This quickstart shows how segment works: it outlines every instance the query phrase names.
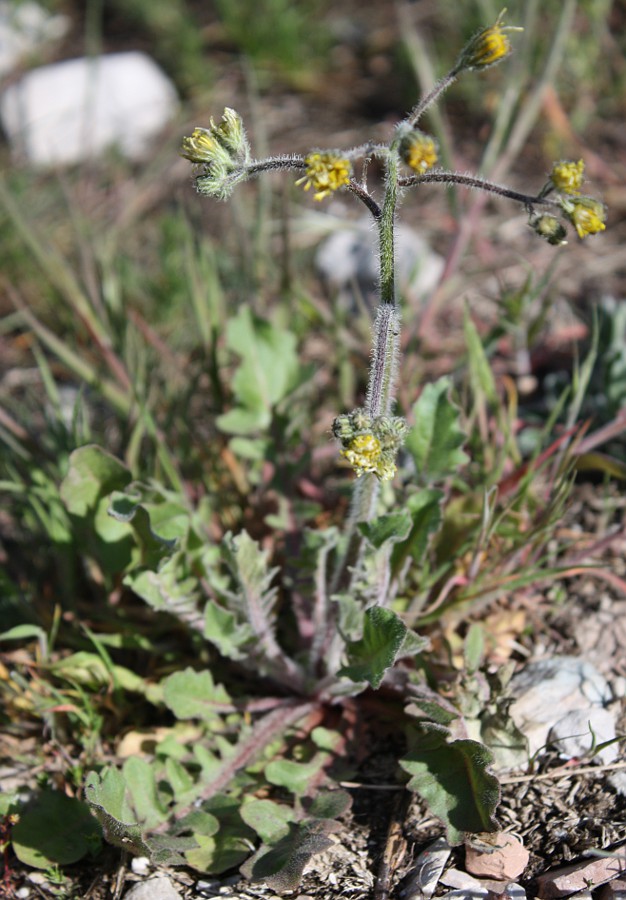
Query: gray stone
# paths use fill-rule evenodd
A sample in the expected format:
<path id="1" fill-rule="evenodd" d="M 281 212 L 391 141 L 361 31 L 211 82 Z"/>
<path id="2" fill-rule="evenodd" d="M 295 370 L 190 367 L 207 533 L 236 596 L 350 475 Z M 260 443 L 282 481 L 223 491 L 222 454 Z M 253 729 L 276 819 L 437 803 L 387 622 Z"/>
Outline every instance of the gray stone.
<path id="1" fill-rule="evenodd" d="M 375 305 L 378 281 L 377 233 L 374 224 L 368 219 L 352 222 L 341 222 L 338 228 L 326 238 L 318 248 L 315 258 L 317 271 L 332 291 L 349 298 L 359 292 L 370 306 Z M 396 253 L 396 275 L 399 288 L 411 298 L 422 299 L 436 287 L 444 265 L 443 258 L 434 252 L 422 238 L 407 226 L 399 225 L 396 231 L 395 249 Z"/>
<path id="2" fill-rule="evenodd" d="M 177 111 L 178 101 L 175 89 L 170 81 L 151 58 L 139 51 L 102 56 L 93 59 L 79 58 L 33 69 L 6 89 L 0 98 L 0 117 L 14 153 L 39 166 L 55 166 L 76 164 L 96 156 L 113 145 L 130 160 L 140 160 L 150 155 L 155 139 Z"/>
<path id="3" fill-rule="evenodd" d="M 613 718 L 611 712 L 605 709 L 605 705 L 611 702 L 612 694 L 606 679 L 589 663 L 581 658 L 556 656 L 530 663 L 511 680 L 510 691 L 515 700 L 508 711 L 515 724 L 528 740 L 530 756 L 536 755 L 552 737 L 560 740 L 559 749 L 564 756 L 574 748 L 579 756 L 591 746 L 589 729 L 585 723 L 584 729 L 565 718 L 573 712 L 577 714 L 576 723 L 581 722 L 580 716 L 586 717 L 585 722 L 594 718 L 593 710 L 600 710 L 598 721 L 604 734 L 611 734 L 609 720 Z M 565 738 L 570 738 L 582 732 L 585 743 L 574 746 L 563 742 Z M 613 758 L 612 748 L 607 748 L 609 758 Z M 605 761 L 604 756 L 600 756 L 598 761 Z"/>

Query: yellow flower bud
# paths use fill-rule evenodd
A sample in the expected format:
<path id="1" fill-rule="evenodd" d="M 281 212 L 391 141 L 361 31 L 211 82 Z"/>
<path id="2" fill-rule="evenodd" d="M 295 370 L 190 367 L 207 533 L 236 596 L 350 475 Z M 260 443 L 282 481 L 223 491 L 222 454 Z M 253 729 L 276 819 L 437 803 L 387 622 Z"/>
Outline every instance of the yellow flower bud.
<path id="1" fill-rule="evenodd" d="M 434 166 L 438 160 L 437 145 L 433 138 L 420 131 L 416 130 L 404 136 L 400 143 L 400 155 L 404 162 L 412 169 L 419 174 L 423 173 Z"/>
<path id="2" fill-rule="evenodd" d="M 510 54 L 512 49 L 506 32 L 515 31 L 522 31 L 523 29 L 511 26 L 503 26 L 502 22 L 506 9 L 500 13 L 495 24 L 479 32 L 467 45 L 463 51 L 457 65 L 458 69 L 486 68 L 500 61 Z"/>

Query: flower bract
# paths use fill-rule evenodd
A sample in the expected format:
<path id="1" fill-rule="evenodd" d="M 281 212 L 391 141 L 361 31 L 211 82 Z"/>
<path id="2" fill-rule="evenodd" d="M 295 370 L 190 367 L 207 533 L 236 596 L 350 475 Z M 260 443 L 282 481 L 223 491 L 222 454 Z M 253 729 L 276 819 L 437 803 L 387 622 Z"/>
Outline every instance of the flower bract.
<path id="1" fill-rule="evenodd" d="M 305 160 L 306 164 L 306 175 L 295 183 L 304 185 L 304 190 L 314 189 L 314 199 L 320 201 L 338 189 L 349 184 L 352 168 L 349 160 L 332 151 L 324 152 L 317 151 L 308 155 Z"/>

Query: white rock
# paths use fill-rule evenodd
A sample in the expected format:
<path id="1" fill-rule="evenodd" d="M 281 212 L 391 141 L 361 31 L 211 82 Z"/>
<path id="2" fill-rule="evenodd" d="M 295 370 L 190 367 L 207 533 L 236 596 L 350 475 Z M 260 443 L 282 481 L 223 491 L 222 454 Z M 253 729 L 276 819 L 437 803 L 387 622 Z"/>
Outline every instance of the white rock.
<path id="1" fill-rule="evenodd" d="M 594 736 L 596 745 L 616 738 L 615 718 L 610 711 L 601 707 L 592 707 L 584 710 L 573 710 L 558 720 L 548 733 L 548 740 L 555 743 L 561 756 L 567 759 L 582 757 L 590 750 L 594 741 Z M 616 761 L 619 756 L 619 747 L 616 743 L 602 749 L 594 757 L 606 765 Z"/>
<path id="2" fill-rule="evenodd" d="M 358 290 L 367 301 L 376 293 L 378 281 L 377 233 L 369 218 L 350 223 L 344 223 L 320 244 L 315 257 L 315 264 L 318 272 L 331 288 L 343 294 Z M 442 257 L 431 250 L 427 243 L 409 227 L 398 225 L 396 232 L 395 248 L 396 254 L 396 274 L 400 289 L 418 299 L 424 297 L 435 288 L 443 269 L 444 261 Z"/>
<path id="3" fill-rule="evenodd" d="M 70 26 L 70 18 L 63 15 L 52 15 L 36 3 L 28 1 L 17 3 L 13 0 L 0 0 L 0 76 L 5 75 L 18 65 L 20 61 L 46 43 L 57 40 L 66 34 Z"/>
<path id="4" fill-rule="evenodd" d="M 131 858 L 131 870 L 136 875 L 145 876 L 149 873 L 151 866 L 149 858 L 144 856 L 140 856 Z"/>
<path id="5" fill-rule="evenodd" d="M 181 900 L 181 895 L 168 878 L 164 876 L 157 876 L 146 881 L 135 884 L 124 896 L 124 900 Z"/>
<path id="6" fill-rule="evenodd" d="M 530 663 L 512 679 L 510 687 L 512 695 L 516 698 L 509 711 L 515 724 L 528 740 L 530 757 L 536 754 L 548 741 L 551 730 L 556 728 L 560 737 L 569 737 L 581 730 L 566 733 L 558 730 L 559 722 L 574 710 L 588 715 L 592 709 L 603 710 L 604 705 L 610 703 L 612 697 L 610 687 L 602 675 L 589 663 L 582 659 L 574 657 L 553 657 Z"/>
<path id="7" fill-rule="evenodd" d="M 155 139 L 177 110 L 178 102 L 175 88 L 153 60 L 143 53 L 133 51 L 89 59 L 81 58 L 34 69 L 4 91 L 0 99 L 0 118 L 15 154 L 24 154 L 31 163 L 41 166 L 72 165 L 93 157 L 114 145 L 131 160 L 140 160 L 149 154 Z"/>

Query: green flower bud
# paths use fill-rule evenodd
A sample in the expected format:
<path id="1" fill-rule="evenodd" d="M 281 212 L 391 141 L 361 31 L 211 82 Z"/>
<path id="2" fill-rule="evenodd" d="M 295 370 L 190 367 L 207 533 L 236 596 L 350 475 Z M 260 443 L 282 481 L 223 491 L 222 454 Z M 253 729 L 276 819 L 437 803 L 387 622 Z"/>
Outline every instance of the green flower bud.
<path id="1" fill-rule="evenodd" d="M 563 245 L 567 243 L 566 238 L 567 232 L 565 228 L 559 220 L 555 216 L 547 214 L 538 214 L 530 216 L 529 223 L 530 227 L 542 238 L 552 245 Z"/>

